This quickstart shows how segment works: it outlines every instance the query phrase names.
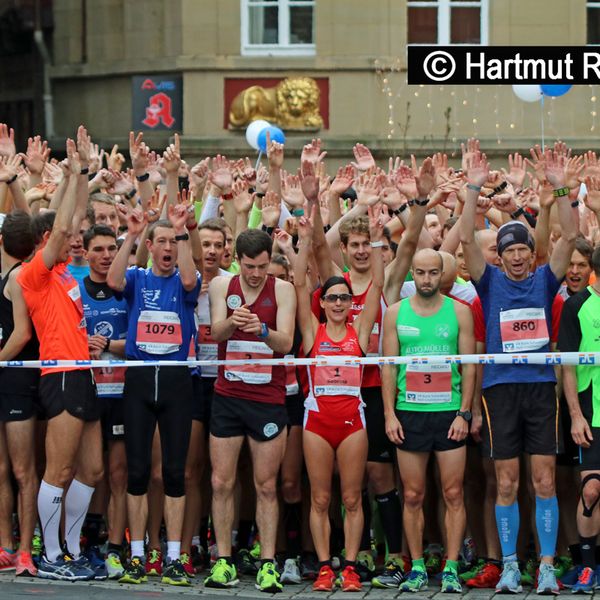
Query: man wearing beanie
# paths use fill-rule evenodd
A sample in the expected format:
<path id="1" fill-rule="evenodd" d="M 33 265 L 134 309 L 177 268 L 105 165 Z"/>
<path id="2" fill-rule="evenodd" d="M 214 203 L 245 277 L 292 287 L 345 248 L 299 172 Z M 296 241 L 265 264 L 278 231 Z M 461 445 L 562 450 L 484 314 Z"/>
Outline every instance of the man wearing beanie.
<path id="1" fill-rule="evenodd" d="M 541 558 L 537 589 L 537 594 L 557 594 L 559 590 L 553 567 L 559 520 L 555 486 L 555 458 L 558 451 L 558 406 L 555 393 L 555 375 L 552 365 L 487 365 L 483 367 L 482 402 L 485 415 L 482 433 L 484 453 L 494 460 L 497 482 L 496 520 L 503 554 L 503 573 L 495 591 L 516 593 L 521 591 L 520 578 L 516 550 L 519 527 L 519 510 L 517 499 L 519 480 L 519 458 L 523 451 L 531 455 L 532 481 L 536 497 L 536 522 Z M 467 196 L 461 222 L 461 239 L 466 265 L 481 300 L 486 326 L 486 344 L 488 353 L 508 353 L 549 352 L 552 331 L 551 306 L 566 272 L 575 243 L 577 230 L 565 183 L 565 158 L 549 151 L 544 154 L 539 151 L 534 155 L 554 189 L 562 235 L 554 249 L 550 262 L 532 271 L 535 259 L 534 241 L 527 225 L 518 221 L 507 222 L 498 231 L 497 246 L 503 269 L 486 264 L 480 248 L 475 242 L 474 231 L 476 208 L 481 187 L 488 180 L 489 166 L 484 156 L 477 153 L 468 160 L 467 179 Z"/>

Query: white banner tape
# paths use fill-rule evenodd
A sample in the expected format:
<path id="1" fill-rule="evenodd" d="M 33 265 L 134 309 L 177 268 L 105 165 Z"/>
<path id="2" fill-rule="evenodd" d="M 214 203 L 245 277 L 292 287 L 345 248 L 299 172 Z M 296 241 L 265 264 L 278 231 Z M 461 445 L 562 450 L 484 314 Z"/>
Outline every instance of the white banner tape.
<path id="1" fill-rule="evenodd" d="M 257 360 L 216 360 L 174 361 L 158 360 L 154 361 L 132 360 L 81 360 L 19 361 L 0 361 L 0 367 L 33 368 L 42 368 L 46 369 L 59 368 L 114 367 L 182 366 L 193 367 L 231 365 L 261 365 L 284 366 L 329 365 L 372 365 L 429 364 L 433 365 L 444 364 L 489 364 L 504 365 L 509 364 L 518 365 L 522 364 L 537 365 L 600 365 L 600 353 L 557 352 L 553 353 L 489 354 L 381 357 L 336 357 L 332 356 L 325 358 L 288 358 Z"/>

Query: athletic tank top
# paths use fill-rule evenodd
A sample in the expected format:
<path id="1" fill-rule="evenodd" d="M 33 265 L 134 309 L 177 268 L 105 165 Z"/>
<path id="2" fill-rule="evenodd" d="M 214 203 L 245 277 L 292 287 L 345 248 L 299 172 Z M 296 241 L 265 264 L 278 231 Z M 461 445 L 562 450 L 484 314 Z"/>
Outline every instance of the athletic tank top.
<path id="1" fill-rule="evenodd" d="M 234 366 L 219 366 L 215 391 L 222 395 L 259 402 L 274 404 L 285 404 L 285 368 L 280 366 L 236 365 Z M 236 329 L 229 339 L 218 344 L 218 360 L 236 360 L 244 359 L 248 360 L 282 358 L 282 354 L 276 353 L 262 340 L 258 336 Z M 277 306 L 275 291 L 276 279 L 268 275 L 264 286 L 254 303 L 248 306 L 249 310 L 258 316 L 259 320 L 267 325 L 270 330 L 276 330 Z M 241 285 L 240 276 L 236 274 L 229 282 L 226 300 L 228 319 L 234 310 L 246 304 Z"/>
<path id="2" fill-rule="evenodd" d="M 10 273 L 22 264 L 17 262 L 10 270 L 4 278 L 0 278 L 0 347 L 3 348 L 10 336 L 14 332 L 13 303 L 4 295 L 4 291 L 9 279 Z M 39 342 L 34 328 L 32 324 L 32 334 L 31 338 L 25 345 L 19 354 L 12 359 L 16 361 L 35 360 L 39 360 Z"/>
<path id="3" fill-rule="evenodd" d="M 396 409 L 420 412 L 437 412 L 460 409 L 461 403 L 460 375 L 456 364 L 429 365 L 425 364 L 398 365 L 397 385 L 398 391 Z M 409 298 L 402 300 L 399 307 L 396 324 L 401 356 L 453 355 L 458 353 L 458 341 L 459 327 L 452 299 L 444 296 L 441 307 L 435 314 L 425 317 L 417 315 L 411 307 Z"/>
<path id="4" fill-rule="evenodd" d="M 354 415 L 357 407 L 357 402 L 361 402 L 360 390 L 362 381 L 363 369 L 361 365 L 325 365 L 312 365 L 307 367 L 309 383 L 309 394 L 305 402 L 305 407 L 310 410 L 332 412 L 341 417 Z M 363 357 L 363 355 L 355 329 L 350 324 L 346 324 L 346 335 L 341 341 L 333 341 L 327 333 L 326 323 L 321 323 L 318 327 L 310 357 L 315 358 L 330 356 L 340 357 L 345 356 Z"/>
<path id="5" fill-rule="evenodd" d="M 101 335 L 111 340 L 126 340 L 128 324 L 127 304 L 125 300 L 117 300 L 112 291 L 107 284 L 101 286 L 91 281 L 91 285 L 96 288 L 100 288 L 94 297 L 90 292 L 87 285 L 90 280 L 87 276 L 80 286 L 84 313 L 88 335 Z M 109 397 L 118 398 L 122 397 L 125 377 L 126 367 L 101 367 L 93 369 L 99 397 Z M 100 360 L 108 360 L 121 358 L 109 352 L 101 352 Z M 102 299 L 102 292 L 106 293 L 106 298 Z"/>

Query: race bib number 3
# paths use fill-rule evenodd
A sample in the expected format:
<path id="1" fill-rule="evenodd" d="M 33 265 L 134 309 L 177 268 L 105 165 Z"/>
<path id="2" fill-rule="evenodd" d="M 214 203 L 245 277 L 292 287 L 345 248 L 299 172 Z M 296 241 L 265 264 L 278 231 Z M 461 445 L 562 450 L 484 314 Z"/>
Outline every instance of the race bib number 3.
<path id="1" fill-rule="evenodd" d="M 500 312 L 500 329 L 503 352 L 519 352 L 537 350 L 549 343 L 549 335 L 544 308 L 527 308 L 525 309 L 515 309 Z"/>
<path id="2" fill-rule="evenodd" d="M 315 382 L 314 384 L 316 396 L 360 396 L 361 374 L 361 367 L 358 365 L 347 365 L 335 366 L 319 366 L 315 367 Z"/>
<path id="3" fill-rule="evenodd" d="M 406 367 L 406 402 L 411 403 L 447 403 L 452 401 L 452 376 L 450 364 L 432 365 L 408 364 Z"/>
<path id="4" fill-rule="evenodd" d="M 137 328 L 136 343 L 139 349 L 151 354 L 167 354 L 175 352 L 179 350 L 182 344 L 182 332 L 180 319 L 178 313 L 167 311 L 146 311 L 141 312 L 138 322 Z"/>
<path id="5" fill-rule="evenodd" d="M 225 367 L 224 374 L 225 379 L 229 381 L 241 381 L 247 384 L 259 385 L 270 383 L 272 378 L 272 367 L 269 365 L 229 365 Z M 265 343 L 260 342 L 233 340 L 229 340 L 226 349 L 226 360 L 246 360 L 269 359 L 273 358 L 273 352 Z"/>

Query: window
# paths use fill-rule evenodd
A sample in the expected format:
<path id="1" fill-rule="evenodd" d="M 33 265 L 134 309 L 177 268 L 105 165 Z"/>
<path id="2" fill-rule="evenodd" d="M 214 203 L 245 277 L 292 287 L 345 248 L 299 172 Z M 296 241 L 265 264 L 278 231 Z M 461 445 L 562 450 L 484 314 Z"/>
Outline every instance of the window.
<path id="1" fill-rule="evenodd" d="M 314 32 L 314 10 L 315 0 L 241 0 L 241 30 L 242 55 L 315 55 Z"/>
<path id="2" fill-rule="evenodd" d="M 587 1 L 587 43 L 591 45 L 600 45 L 600 1 Z"/>
<path id="3" fill-rule="evenodd" d="M 437 44 L 441 45 L 460 44 L 479 44 L 486 45 L 488 41 L 488 0 L 408 0 L 408 33 L 407 38 L 409 44 Z M 600 1 L 595 3 L 600 6 Z"/>

